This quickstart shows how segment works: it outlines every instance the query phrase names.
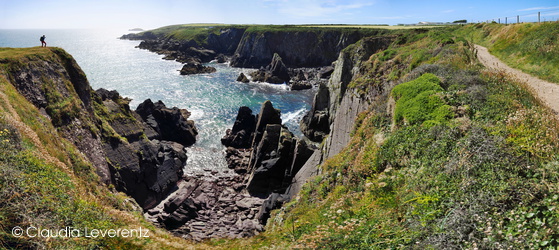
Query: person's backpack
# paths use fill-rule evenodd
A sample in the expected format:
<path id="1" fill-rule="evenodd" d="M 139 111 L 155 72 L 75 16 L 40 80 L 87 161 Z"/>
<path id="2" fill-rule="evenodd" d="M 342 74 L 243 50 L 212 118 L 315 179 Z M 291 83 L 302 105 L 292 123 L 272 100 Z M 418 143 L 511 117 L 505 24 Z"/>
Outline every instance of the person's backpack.
<path id="1" fill-rule="evenodd" d="M 46 37 L 42 36 L 40 38 L 41 43 L 43 40 L 44 42 L 44 38 Z"/>

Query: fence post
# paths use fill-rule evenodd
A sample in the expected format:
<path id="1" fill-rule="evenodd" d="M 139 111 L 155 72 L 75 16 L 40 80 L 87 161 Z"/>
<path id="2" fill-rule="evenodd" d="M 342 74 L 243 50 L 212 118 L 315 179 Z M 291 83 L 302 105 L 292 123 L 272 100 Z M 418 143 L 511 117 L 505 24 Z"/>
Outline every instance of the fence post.
<path id="1" fill-rule="evenodd" d="M 501 20 L 502 19 L 498 18 L 498 23 L 501 24 Z"/>
<path id="2" fill-rule="evenodd" d="M 505 25 L 509 24 L 508 23 L 508 17 L 505 17 Z"/>
<path id="3" fill-rule="evenodd" d="M 538 23 L 540 23 L 540 12 L 538 12 Z"/>
<path id="4" fill-rule="evenodd" d="M 519 15 L 517 15 L 517 24 L 519 24 Z"/>

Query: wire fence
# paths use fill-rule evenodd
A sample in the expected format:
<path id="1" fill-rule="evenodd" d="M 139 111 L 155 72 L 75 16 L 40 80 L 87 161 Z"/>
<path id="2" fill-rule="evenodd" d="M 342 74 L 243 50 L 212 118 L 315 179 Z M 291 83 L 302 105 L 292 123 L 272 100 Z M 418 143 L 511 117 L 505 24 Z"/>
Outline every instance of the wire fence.
<path id="1" fill-rule="evenodd" d="M 515 16 L 511 16 L 499 17 L 491 19 L 485 20 L 479 20 L 476 22 L 480 23 L 484 22 L 488 23 L 495 22 L 502 24 L 506 24 L 525 23 L 530 22 L 535 23 L 548 22 L 552 22 L 559 21 L 559 6 L 554 7 L 525 9 L 525 12 L 531 11 L 532 12 L 520 14 Z"/>

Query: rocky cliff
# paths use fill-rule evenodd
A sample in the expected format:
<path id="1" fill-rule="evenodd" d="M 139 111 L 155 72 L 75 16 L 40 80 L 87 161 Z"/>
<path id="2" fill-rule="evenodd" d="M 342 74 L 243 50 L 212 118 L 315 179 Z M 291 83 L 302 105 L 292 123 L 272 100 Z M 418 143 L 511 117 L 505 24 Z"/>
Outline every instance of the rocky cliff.
<path id="1" fill-rule="evenodd" d="M 298 31 L 247 31 L 243 36 L 231 60 L 231 65 L 235 67 L 258 68 L 269 64 L 272 60 L 276 52 L 283 60 L 287 67 L 293 68 L 302 67 L 317 67 L 330 65 L 337 57 L 339 52 L 347 46 L 356 42 L 363 36 L 357 31 L 328 31 L 307 29 Z"/>
<path id="2" fill-rule="evenodd" d="M 186 161 L 185 147 L 194 144 L 197 131 L 192 121 L 187 120 L 189 113 L 185 110 L 167 108 L 160 102 L 153 104 L 149 99 L 140 107 L 138 112 L 131 111 L 128 105 L 129 101 L 114 91 L 101 90 L 93 91 L 85 75 L 72 57 L 61 49 L 49 48 L 34 56 L 5 59 L 6 77 L 10 83 L 52 123 L 61 137 L 70 141 L 95 167 L 101 181 L 106 184 L 112 184 L 118 190 L 129 194 L 145 209 L 155 206 L 160 201 L 175 187 L 177 181 L 182 178 L 182 170 Z"/>
<path id="3" fill-rule="evenodd" d="M 386 36 L 384 37 L 367 37 L 341 51 L 335 64 L 335 68 L 327 85 L 320 85 L 314 98 L 311 110 L 301 119 L 301 130 L 311 140 L 317 142 L 324 142 L 322 148 L 316 151 L 295 177 L 287 193 L 292 197 L 296 195 L 301 186 L 309 177 L 318 173 L 317 165 L 339 153 L 350 141 L 350 134 L 353 128 L 358 114 L 368 109 L 370 105 L 378 95 L 382 94 L 383 89 L 369 89 L 365 92 L 355 88 L 348 88 L 349 83 L 358 78 L 365 72 L 366 62 L 372 54 L 379 52 L 387 48 L 396 37 Z"/>

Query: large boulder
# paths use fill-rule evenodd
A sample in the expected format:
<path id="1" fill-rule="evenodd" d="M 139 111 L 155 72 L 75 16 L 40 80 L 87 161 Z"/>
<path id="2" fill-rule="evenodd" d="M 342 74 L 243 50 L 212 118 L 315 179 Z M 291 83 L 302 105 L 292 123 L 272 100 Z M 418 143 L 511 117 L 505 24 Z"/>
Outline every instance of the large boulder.
<path id="1" fill-rule="evenodd" d="M 171 108 L 167 108 L 163 102 L 159 101 L 157 103 L 153 103 L 149 98 L 137 107 L 136 111 L 144 121 L 146 123 L 158 133 L 152 138 L 147 138 L 152 139 L 165 140 L 177 142 L 186 146 L 193 145 L 196 141 L 196 137 L 198 133 L 197 129 L 194 125 L 194 121 L 188 120 L 190 113 L 185 109 L 180 109 L 175 107 Z"/>
<path id="2" fill-rule="evenodd" d="M 236 80 L 237 81 L 245 83 L 249 83 L 250 81 L 244 73 L 240 73 L 240 74 Z"/>

